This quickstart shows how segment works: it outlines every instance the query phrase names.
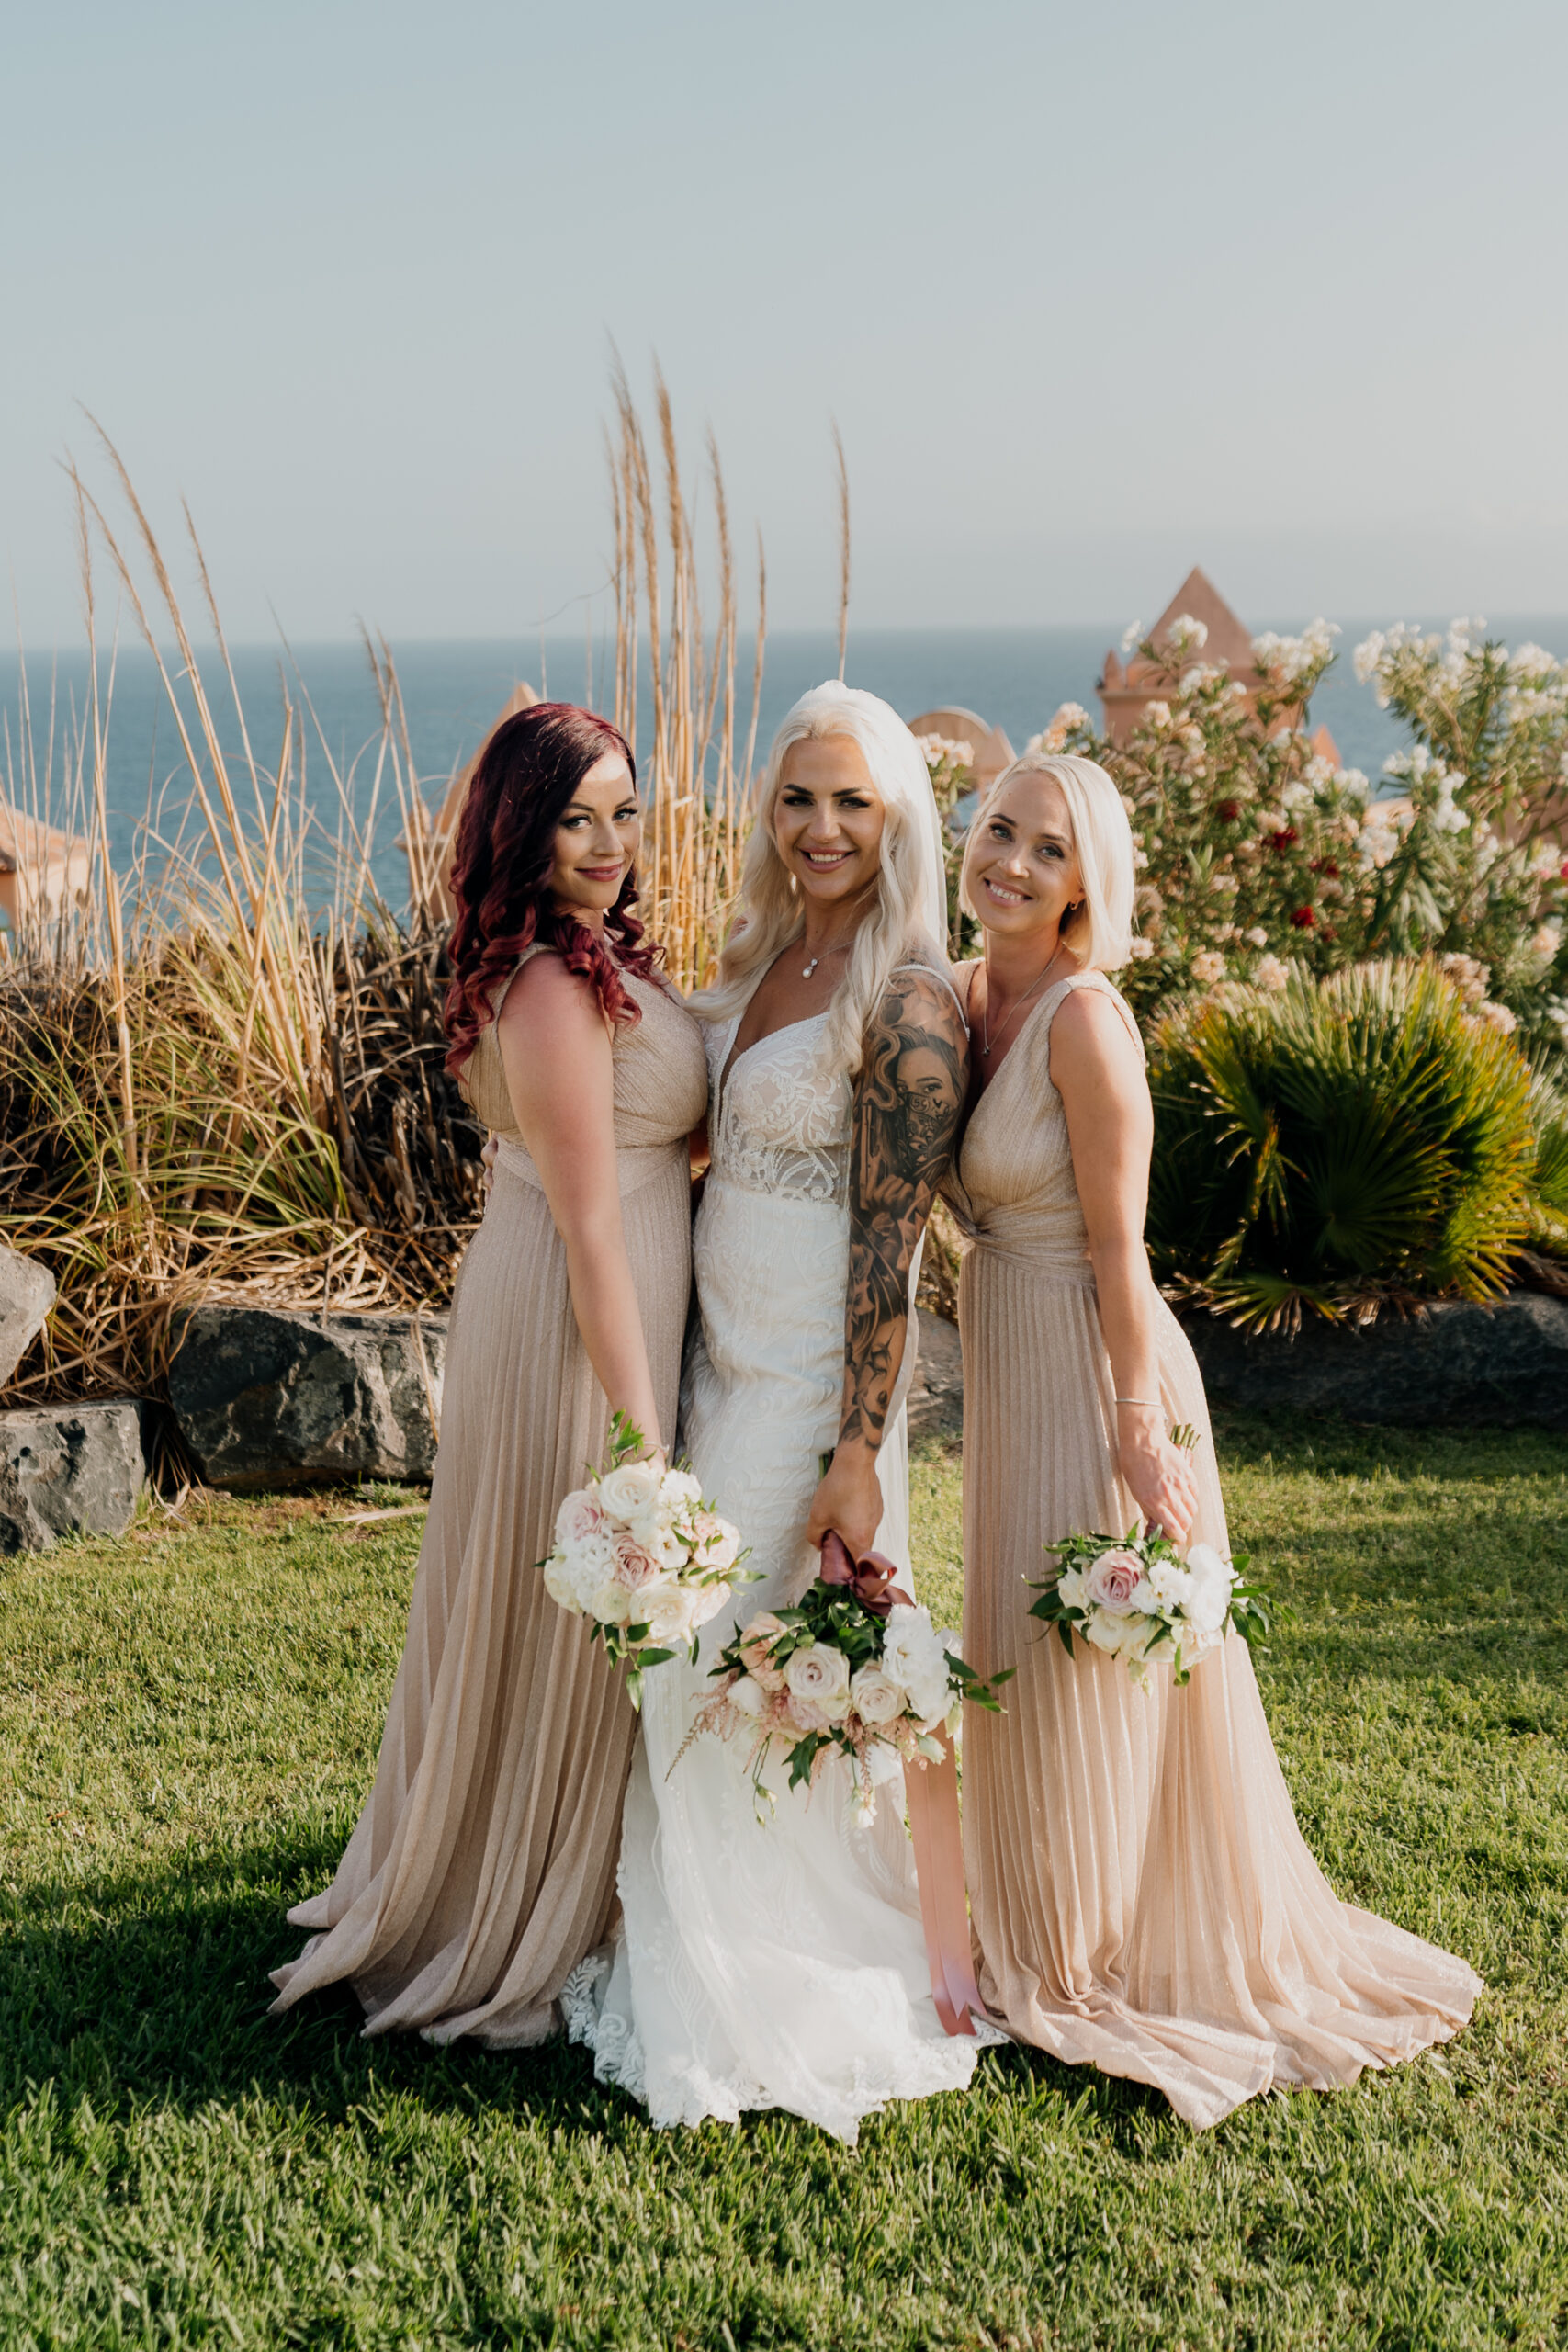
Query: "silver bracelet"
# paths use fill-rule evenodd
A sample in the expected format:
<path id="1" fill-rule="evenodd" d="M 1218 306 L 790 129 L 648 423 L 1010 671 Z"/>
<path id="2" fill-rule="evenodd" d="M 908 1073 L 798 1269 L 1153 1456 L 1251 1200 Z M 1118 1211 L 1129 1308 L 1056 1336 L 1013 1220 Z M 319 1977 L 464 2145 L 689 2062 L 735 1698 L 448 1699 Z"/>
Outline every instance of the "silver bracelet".
<path id="1" fill-rule="evenodd" d="M 1117 1406 L 1129 1406 L 1158 1409 L 1159 1400 L 1142 1399 L 1134 1397 L 1115 1396 L 1113 1400 Z"/>

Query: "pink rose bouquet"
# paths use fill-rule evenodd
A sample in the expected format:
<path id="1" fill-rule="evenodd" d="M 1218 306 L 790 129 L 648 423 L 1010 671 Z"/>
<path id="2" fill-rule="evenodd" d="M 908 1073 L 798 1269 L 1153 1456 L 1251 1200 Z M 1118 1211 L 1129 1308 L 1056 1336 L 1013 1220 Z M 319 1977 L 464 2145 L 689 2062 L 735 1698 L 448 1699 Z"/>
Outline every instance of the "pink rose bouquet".
<path id="1" fill-rule="evenodd" d="M 760 1818 L 775 1802 L 762 1773 L 775 1751 L 787 1764 L 789 1787 L 812 1786 L 829 1754 L 843 1754 L 853 1767 L 857 1819 L 863 1827 L 874 1820 L 877 1789 L 901 1769 L 943 1758 L 942 1736 L 955 1736 L 964 1698 L 999 1712 L 993 1687 L 962 1660 L 955 1634 L 937 1632 L 928 1612 L 893 1587 L 889 1563 L 852 1563 L 841 1544 L 842 1581 L 818 1580 L 798 1607 L 755 1615 L 723 1649 L 713 1670 L 720 1688 L 699 1711 L 675 1763 L 702 1732 L 744 1740 Z"/>
<path id="2" fill-rule="evenodd" d="M 1056 1628 L 1070 1655 L 1076 1634 L 1095 1647 L 1123 1660 L 1134 1681 L 1147 1688 L 1152 1663 L 1170 1662 L 1178 1684 L 1188 1681 L 1192 1666 L 1223 1642 L 1230 1625 L 1249 1643 L 1269 1628 L 1264 1595 L 1243 1580 L 1248 1556 L 1225 1559 L 1206 1544 L 1194 1544 L 1184 1556 L 1163 1533 L 1129 1533 L 1122 1538 L 1098 1533 L 1076 1534 L 1045 1548 L 1060 1562 L 1059 1574 L 1043 1583 L 1029 1613 Z"/>
<path id="3" fill-rule="evenodd" d="M 617 1413 L 611 1426 L 609 1466 L 564 1499 L 558 1512 L 553 1550 L 539 1565 L 548 1594 L 565 1610 L 589 1618 L 591 1638 L 601 1638 L 613 1663 L 626 1663 L 628 1696 L 639 1707 L 644 1671 L 684 1650 L 695 1664 L 699 1628 L 722 1608 L 738 1584 L 750 1579 L 738 1532 L 702 1496 L 699 1482 L 687 1471 L 633 1458 L 643 1451 L 644 1438 L 624 1414 Z"/>

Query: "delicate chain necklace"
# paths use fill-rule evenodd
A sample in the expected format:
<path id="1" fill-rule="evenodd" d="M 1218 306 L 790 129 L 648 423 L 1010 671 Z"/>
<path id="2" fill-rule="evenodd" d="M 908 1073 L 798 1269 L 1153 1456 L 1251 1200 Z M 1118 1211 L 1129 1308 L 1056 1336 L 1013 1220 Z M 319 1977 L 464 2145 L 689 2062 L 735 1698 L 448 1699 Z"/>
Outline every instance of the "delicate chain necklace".
<path id="1" fill-rule="evenodd" d="M 846 953 L 852 943 L 852 939 L 826 948 L 812 957 L 802 969 L 801 978 L 808 979 L 824 957 Z"/>
<path id="2" fill-rule="evenodd" d="M 983 1057 L 989 1058 L 994 1043 L 999 1043 L 1018 1013 L 1044 983 L 1063 951 L 1060 945 L 1037 978 L 1016 1002 L 998 1031 L 995 1040 L 990 1036 L 988 1022 L 991 1000 L 991 988 L 988 960 L 985 964 L 987 982 L 986 1003 L 981 1015 L 982 1040 L 981 1050 Z"/>

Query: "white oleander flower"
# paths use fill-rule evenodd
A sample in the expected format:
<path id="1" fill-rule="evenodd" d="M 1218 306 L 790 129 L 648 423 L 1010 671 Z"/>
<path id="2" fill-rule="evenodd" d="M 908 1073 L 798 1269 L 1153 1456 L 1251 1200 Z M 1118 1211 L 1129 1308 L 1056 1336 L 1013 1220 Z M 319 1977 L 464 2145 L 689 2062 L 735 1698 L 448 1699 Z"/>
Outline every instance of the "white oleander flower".
<path id="1" fill-rule="evenodd" d="M 1211 986 L 1223 979 L 1226 969 L 1225 957 L 1216 951 L 1205 949 L 1193 956 L 1191 968 L 1194 978 L 1201 985 Z"/>
<path id="2" fill-rule="evenodd" d="M 1255 925 L 1249 928 L 1244 934 L 1247 944 L 1259 949 L 1267 947 L 1269 935 L 1263 927 Z"/>
<path id="3" fill-rule="evenodd" d="M 1135 962 L 1150 959 L 1156 953 L 1155 943 L 1150 939 L 1135 935 L 1129 943 L 1129 957 Z"/>
<path id="4" fill-rule="evenodd" d="M 1273 954 L 1267 954 L 1259 957 L 1253 975 L 1256 984 L 1269 992 L 1278 992 L 1285 989 L 1289 980 L 1289 968 L 1286 963 Z"/>
<path id="5" fill-rule="evenodd" d="M 1123 656 L 1130 655 L 1143 640 L 1144 631 L 1141 621 L 1134 621 L 1124 629 L 1121 641 L 1121 649 Z"/>
<path id="6" fill-rule="evenodd" d="M 1508 1007 L 1498 1001 L 1487 1001 L 1478 1003 L 1473 1010 L 1473 1018 L 1505 1035 L 1513 1035 L 1517 1027 L 1517 1017 Z"/>
<path id="7" fill-rule="evenodd" d="M 1206 625 L 1191 615 L 1183 613 L 1174 620 L 1167 633 L 1167 643 L 1176 651 L 1201 650 L 1207 642 L 1209 633 Z"/>
<path id="8" fill-rule="evenodd" d="M 1147 704 L 1144 714 L 1145 722 L 1157 728 L 1165 728 L 1170 726 L 1171 715 L 1168 704 L 1159 699 L 1154 699 Z"/>

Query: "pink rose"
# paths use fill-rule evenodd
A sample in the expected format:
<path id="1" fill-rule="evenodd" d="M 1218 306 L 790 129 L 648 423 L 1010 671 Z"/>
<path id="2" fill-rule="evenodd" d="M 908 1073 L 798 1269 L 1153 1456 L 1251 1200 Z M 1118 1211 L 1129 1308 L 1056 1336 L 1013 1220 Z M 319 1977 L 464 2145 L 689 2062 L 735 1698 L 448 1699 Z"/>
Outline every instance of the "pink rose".
<path id="1" fill-rule="evenodd" d="M 773 1643 L 784 1629 L 779 1620 L 772 1612 L 762 1611 L 752 1619 L 741 1632 L 740 1656 L 750 1674 L 766 1690 L 778 1690 L 784 1687 L 784 1675 L 772 1664 L 769 1653 Z"/>
<path id="2" fill-rule="evenodd" d="M 562 1548 L 581 1543 L 604 1532 L 606 1527 L 606 1516 L 592 1491 L 581 1489 L 569 1494 L 560 1505 L 556 1524 L 557 1544 Z"/>
<path id="3" fill-rule="evenodd" d="M 1123 1547 L 1104 1552 L 1091 1563 L 1085 1580 L 1085 1596 L 1091 1604 L 1115 1614 L 1127 1614 L 1132 1608 L 1134 1592 L 1143 1577 L 1143 1564 L 1136 1555 Z"/>
<path id="4" fill-rule="evenodd" d="M 615 1558 L 614 1581 L 626 1590 L 636 1591 L 660 1577 L 663 1572 L 659 1562 L 650 1552 L 627 1532 L 622 1531 L 614 1536 L 612 1545 Z"/>
<path id="5" fill-rule="evenodd" d="M 739 1552 L 739 1531 L 716 1514 L 700 1510 L 694 1516 L 695 1558 L 703 1569 L 728 1569 L 734 1563 Z"/>

